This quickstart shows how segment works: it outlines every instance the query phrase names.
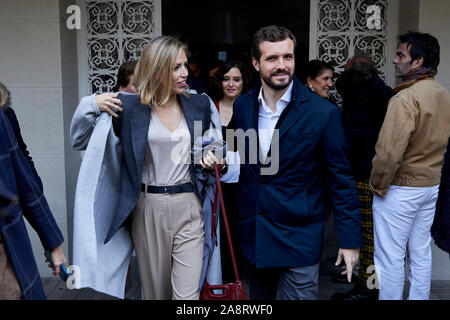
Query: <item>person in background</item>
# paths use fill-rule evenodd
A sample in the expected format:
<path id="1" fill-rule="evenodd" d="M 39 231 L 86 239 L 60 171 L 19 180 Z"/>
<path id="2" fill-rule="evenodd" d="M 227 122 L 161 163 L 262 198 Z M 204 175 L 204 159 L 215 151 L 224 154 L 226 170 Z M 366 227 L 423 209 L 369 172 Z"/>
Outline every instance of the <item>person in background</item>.
<path id="1" fill-rule="evenodd" d="M 45 294 L 24 220 L 24 216 L 38 234 L 44 249 L 50 251 L 54 265 L 49 265 L 52 269 L 55 276 L 59 275 L 61 264 L 66 265 L 66 258 L 62 250 L 63 236 L 51 212 L 41 187 L 36 180 L 29 161 L 26 157 L 16 138 L 16 134 L 13 130 L 3 108 L 0 108 L 0 169 L 0 219 L 0 300 L 33 299 L 45 299 Z M 0 101 L 3 101 L 3 91 L 0 96 Z"/>
<path id="2" fill-rule="evenodd" d="M 438 198 L 436 204 L 436 210 L 431 232 L 433 238 L 438 247 L 450 254 L 450 136 L 447 145 L 447 151 L 444 156 L 444 162 L 441 174 L 441 180 L 439 188 Z"/>
<path id="3" fill-rule="evenodd" d="M 214 76 L 213 85 L 213 92 L 212 97 L 220 115 L 223 127 L 226 127 L 230 121 L 233 113 L 233 106 L 234 102 L 238 96 L 248 91 L 251 81 L 250 74 L 247 66 L 242 62 L 238 60 L 232 60 L 222 65 Z"/>
<path id="4" fill-rule="evenodd" d="M 109 113 L 115 117 L 118 115 L 114 113 L 122 110 L 119 105 L 120 101 L 117 98 L 119 92 L 124 92 L 133 94 L 137 94 L 134 84 L 134 72 L 137 62 L 131 60 L 124 63 L 120 66 L 117 74 L 117 78 L 116 85 L 114 88 L 115 93 L 104 93 L 100 94 L 92 95 L 91 103 L 101 112 L 105 111 Z"/>
<path id="5" fill-rule="evenodd" d="M 330 98 L 329 93 L 333 86 L 334 67 L 328 63 L 320 60 L 310 60 L 307 64 L 305 69 L 305 73 L 302 80 L 305 85 L 313 92 L 325 99 L 329 100 Z"/>
<path id="6" fill-rule="evenodd" d="M 233 105 L 238 96 L 248 91 L 251 82 L 249 69 L 244 63 L 238 60 L 232 60 L 221 66 L 215 76 L 213 83 L 213 98 L 220 115 L 222 126 L 222 134 L 225 139 L 227 126 L 231 119 L 233 112 Z M 238 175 L 233 177 L 231 181 L 226 178 L 232 176 L 231 172 L 222 178 L 222 185 L 223 195 L 232 239 L 234 239 L 234 217 L 238 208 L 237 199 L 237 183 Z M 221 243 L 222 273 L 224 282 L 234 282 L 234 275 L 231 262 L 226 232 L 223 223 L 220 223 L 221 229 L 220 233 Z M 229 151 L 226 155 L 230 158 L 233 157 L 233 161 L 239 164 L 238 154 Z M 236 253 L 239 254 L 236 240 L 233 244 Z M 242 261 L 238 257 L 237 262 Z M 229 159 L 228 163 L 233 162 Z"/>
<path id="7" fill-rule="evenodd" d="M 376 154 L 373 160 L 369 186 L 374 194 L 373 204 L 374 242 L 374 260 L 379 283 L 379 300 L 402 300 L 405 281 L 405 256 L 408 251 L 408 261 L 410 286 L 408 300 L 428 300 L 431 287 L 432 254 L 430 229 L 433 221 L 444 155 L 450 131 L 450 95 L 447 89 L 438 83 L 435 78 L 440 60 L 440 46 L 438 40 L 430 34 L 417 32 L 409 32 L 399 36 L 399 41 L 394 61 L 396 74 L 404 82 L 393 90 L 398 93 L 390 99 L 385 118 L 375 148 Z"/>
<path id="8" fill-rule="evenodd" d="M 216 73 L 218 72 L 220 68 L 224 63 L 224 61 L 216 59 L 212 59 L 206 63 L 206 69 L 205 76 L 207 80 L 208 83 L 208 87 L 207 94 L 212 97 L 213 95 L 214 86 L 215 78 Z"/>
<path id="9" fill-rule="evenodd" d="M 137 94 L 136 87 L 135 89 L 134 82 L 134 73 L 137 62 L 132 60 L 125 62 L 120 66 L 117 75 L 116 87 L 115 85 L 114 91 L 125 92 L 136 94 Z"/>
<path id="10" fill-rule="evenodd" d="M 379 132 L 383 123 L 389 100 L 395 93 L 379 78 L 375 65 L 367 55 L 357 55 L 349 60 L 342 75 L 336 80 L 336 88 L 343 98 L 342 111 L 342 116 L 349 158 L 353 174 L 356 182 L 360 206 L 363 236 L 363 244 L 360 249 L 360 261 L 359 272 L 355 286 L 351 291 L 344 293 L 337 293 L 333 295 L 332 300 L 355 300 L 378 299 L 378 290 L 374 289 L 370 290 L 366 282 L 375 270 L 368 272 L 369 268 L 374 265 L 373 257 L 374 247 L 372 209 L 372 202 L 373 196 L 369 187 L 369 180 L 372 167 L 372 160 L 375 154 L 375 146 Z"/>
<path id="11" fill-rule="evenodd" d="M 198 94 L 205 93 L 208 89 L 208 81 L 202 79 L 202 70 L 200 64 L 199 57 L 197 56 L 193 56 L 189 58 L 188 69 L 188 74 L 187 83 L 189 86 L 191 90 L 195 90 Z"/>

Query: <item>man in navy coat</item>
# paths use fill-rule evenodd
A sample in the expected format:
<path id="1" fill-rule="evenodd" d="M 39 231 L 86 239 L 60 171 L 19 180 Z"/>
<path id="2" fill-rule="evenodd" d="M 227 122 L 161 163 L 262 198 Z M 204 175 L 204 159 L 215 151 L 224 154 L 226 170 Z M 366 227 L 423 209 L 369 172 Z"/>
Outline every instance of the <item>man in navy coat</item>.
<path id="1" fill-rule="evenodd" d="M 345 151 L 345 137 L 338 108 L 311 92 L 294 76 L 296 39 L 292 33 L 284 27 L 268 26 L 257 31 L 252 40 L 252 63 L 260 75 L 262 85 L 239 97 L 235 102 L 233 116 L 229 127 L 234 129 L 239 142 L 239 132 L 246 134 L 245 142 L 237 145 L 241 160 L 238 194 L 238 212 L 236 218 L 236 225 L 239 244 L 247 264 L 244 280 L 248 287 L 248 294 L 251 299 L 317 299 L 319 266 L 326 216 L 326 202 L 324 190 L 328 188 L 334 207 L 339 245 L 337 265 L 345 261 L 346 268 L 343 272 L 350 282 L 353 268 L 358 259 L 358 248 L 361 244 L 361 225 L 357 191 Z M 254 140 L 250 137 L 252 132 L 257 135 Z"/>

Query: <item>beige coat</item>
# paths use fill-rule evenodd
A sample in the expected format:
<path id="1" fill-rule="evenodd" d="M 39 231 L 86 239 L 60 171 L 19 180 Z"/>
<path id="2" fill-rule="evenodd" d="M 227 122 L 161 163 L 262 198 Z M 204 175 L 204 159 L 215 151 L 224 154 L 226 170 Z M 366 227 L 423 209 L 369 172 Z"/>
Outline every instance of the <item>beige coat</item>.
<path id="1" fill-rule="evenodd" d="M 400 92 L 390 100 L 384 122 L 380 132 L 376 146 L 376 154 L 372 162 L 373 167 L 370 180 L 372 192 L 379 196 L 385 196 L 390 185 L 417 187 L 425 187 L 439 185 L 444 153 L 450 133 L 450 92 L 432 78 L 421 80 L 414 80 L 408 83 L 402 84 Z"/>

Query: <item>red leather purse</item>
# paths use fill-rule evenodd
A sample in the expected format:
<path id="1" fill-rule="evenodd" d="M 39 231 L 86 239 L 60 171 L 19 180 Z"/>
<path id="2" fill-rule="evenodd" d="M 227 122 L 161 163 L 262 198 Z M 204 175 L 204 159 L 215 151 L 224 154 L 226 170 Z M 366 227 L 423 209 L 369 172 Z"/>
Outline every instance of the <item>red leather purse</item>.
<path id="1" fill-rule="evenodd" d="M 234 283 L 231 283 L 219 285 L 211 285 L 205 280 L 200 296 L 200 300 L 248 300 L 239 277 L 235 256 L 233 247 L 227 218 L 224 204 L 222 191 L 220 182 L 220 178 L 218 166 L 214 164 L 214 168 L 216 177 L 216 189 L 213 212 L 212 234 L 214 234 L 217 211 L 217 202 L 220 197 L 220 203 L 223 216 L 224 225 L 226 230 L 228 242 L 230 250 L 231 258 L 236 280 Z M 219 290 L 223 293 L 215 293 L 214 290 Z"/>

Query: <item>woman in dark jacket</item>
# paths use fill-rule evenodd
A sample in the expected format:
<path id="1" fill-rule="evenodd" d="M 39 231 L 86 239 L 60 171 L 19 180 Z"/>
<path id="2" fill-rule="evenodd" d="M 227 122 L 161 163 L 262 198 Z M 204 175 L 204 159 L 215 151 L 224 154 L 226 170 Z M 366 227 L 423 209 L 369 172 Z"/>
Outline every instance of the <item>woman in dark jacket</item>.
<path id="1" fill-rule="evenodd" d="M 20 148 L 11 125 L 0 104 L 0 234 L 0 300 L 31 299 L 45 299 L 45 292 L 42 284 L 24 219 L 24 217 L 38 234 L 44 249 L 51 251 L 51 258 L 55 265 L 53 269 L 54 276 L 59 273 L 60 264 L 66 264 L 66 259 L 62 250 L 63 236 L 51 212 L 47 202 L 35 178 L 27 159 Z M 41 259 L 44 259 L 43 249 Z M 0 95 L 0 103 L 2 100 L 2 95 Z"/>
<path id="2" fill-rule="evenodd" d="M 29 163 L 34 177 L 42 193 L 43 191 L 43 186 L 42 181 L 37 172 L 29 152 L 25 143 L 22 137 L 20 127 L 16 115 L 14 111 L 11 107 L 11 96 L 9 91 L 0 81 L 0 107 L 4 110 L 5 114 L 8 119 L 18 143 L 20 149 Z"/>
<path id="3" fill-rule="evenodd" d="M 216 73 L 212 82 L 213 86 L 211 90 L 216 107 L 219 112 L 222 124 L 222 135 L 225 140 L 227 127 L 232 117 L 234 101 L 242 94 L 247 92 L 251 84 L 251 74 L 247 67 L 242 61 L 236 60 L 231 60 L 222 65 Z M 235 216 L 238 209 L 237 196 L 237 181 L 227 181 L 222 183 L 223 197 L 232 239 L 235 239 Z M 222 275 L 224 283 L 233 282 L 235 278 L 232 263 L 230 258 L 230 254 L 226 231 L 224 224 L 222 222 L 220 232 L 222 268 Z M 233 241 L 233 245 L 236 252 L 239 253 L 237 246 L 237 241 Z M 236 260 L 241 260 L 240 257 Z"/>
<path id="4" fill-rule="evenodd" d="M 377 70 L 370 58 L 364 55 L 359 55 L 352 58 L 345 67 L 345 71 L 336 82 L 336 89 L 343 96 L 342 117 L 346 139 L 347 149 L 352 171 L 355 178 L 360 204 L 360 210 L 363 229 L 363 245 L 360 249 L 360 264 L 359 275 L 355 288 L 346 293 L 336 293 L 332 298 L 338 300 L 355 300 L 376 299 L 378 295 L 377 290 L 371 290 L 367 288 L 367 281 L 372 274 L 367 272 L 374 263 L 373 258 L 374 246 L 373 241 L 372 194 L 369 187 L 369 180 L 372 167 L 372 160 L 375 155 L 375 147 L 380 129 L 383 123 L 389 99 L 393 96 L 393 91 L 379 78 Z"/>
<path id="5" fill-rule="evenodd" d="M 435 241 L 436 245 L 443 250 L 450 253 L 450 136 L 448 141 L 447 151 L 444 157 L 444 162 L 441 175 L 441 180 L 438 197 L 436 205 L 436 211 L 433 224 L 431 230 L 432 236 Z"/>

